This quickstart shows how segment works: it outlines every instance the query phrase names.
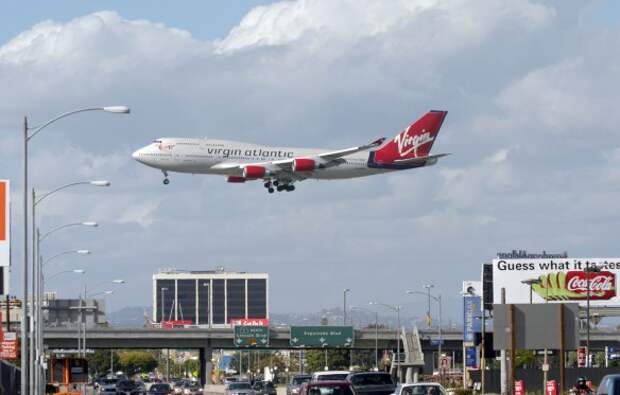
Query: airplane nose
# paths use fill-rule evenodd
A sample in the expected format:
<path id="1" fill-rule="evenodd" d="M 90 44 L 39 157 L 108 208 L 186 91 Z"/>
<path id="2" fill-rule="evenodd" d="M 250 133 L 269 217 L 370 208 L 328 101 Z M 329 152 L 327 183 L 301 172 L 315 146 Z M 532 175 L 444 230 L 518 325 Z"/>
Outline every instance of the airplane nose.
<path id="1" fill-rule="evenodd" d="M 133 152 L 131 156 L 132 156 L 132 158 L 138 161 L 140 161 L 140 154 L 141 149 L 139 149 L 134 152 Z"/>

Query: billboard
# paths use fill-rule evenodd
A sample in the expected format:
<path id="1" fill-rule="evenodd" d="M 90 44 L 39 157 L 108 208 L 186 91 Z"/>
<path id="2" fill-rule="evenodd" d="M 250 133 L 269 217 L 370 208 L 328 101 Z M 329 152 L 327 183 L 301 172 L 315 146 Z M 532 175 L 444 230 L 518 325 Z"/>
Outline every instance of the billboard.
<path id="1" fill-rule="evenodd" d="M 8 294 L 9 288 L 10 246 L 10 229 L 10 182 L 7 180 L 0 180 L 0 295 Z"/>
<path id="2" fill-rule="evenodd" d="M 590 304 L 596 306 L 620 306 L 620 297 L 617 292 L 618 280 L 620 273 L 620 258 L 555 258 L 553 259 L 494 259 L 493 264 L 493 299 L 495 304 L 501 303 L 501 288 L 505 289 L 506 303 L 530 303 L 530 285 L 524 282 L 534 280 L 531 285 L 532 303 L 576 302 L 585 307 L 589 294 Z M 595 267 L 600 271 L 587 273 L 585 269 Z"/>

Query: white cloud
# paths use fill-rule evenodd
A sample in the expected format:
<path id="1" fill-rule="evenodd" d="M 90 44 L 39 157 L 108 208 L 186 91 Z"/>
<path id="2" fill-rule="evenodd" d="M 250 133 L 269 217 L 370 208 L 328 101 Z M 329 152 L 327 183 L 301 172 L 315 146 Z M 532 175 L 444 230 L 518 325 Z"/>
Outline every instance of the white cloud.
<path id="1" fill-rule="evenodd" d="M 95 239 L 90 231 L 60 235 L 54 249 L 90 246 L 103 253 L 96 256 L 98 275 L 105 276 L 107 266 L 137 277 L 171 263 L 190 269 L 204 269 L 223 264 L 233 269 L 270 271 L 286 282 L 271 285 L 275 310 L 332 304 L 327 298 L 317 300 L 311 283 L 297 281 L 318 268 L 334 274 L 325 288 L 346 286 L 351 265 L 364 274 L 358 281 L 360 299 L 368 288 L 384 299 L 395 297 L 396 290 L 411 287 L 410 279 L 435 281 L 443 290 L 458 287 L 458 280 L 480 273 L 478 265 L 499 249 L 526 248 L 604 255 L 615 248 L 614 233 L 618 220 L 609 214 L 620 197 L 609 180 L 617 180 L 618 112 L 611 107 L 618 101 L 617 74 L 620 57 L 607 46 L 618 32 L 599 33 L 594 22 L 587 30 L 575 22 L 580 12 L 562 3 L 553 7 L 533 1 L 456 1 L 300 0 L 273 4 L 251 10 L 221 42 L 198 41 L 189 32 L 151 21 L 126 19 L 112 11 L 101 11 L 63 23 L 48 21 L 36 25 L 0 47 L 0 122 L 7 176 L 19 179 L 19 130 L 22 113 L 39 120 L 82 105 L 129 104 L 132 115 L 87 114 L 64 119 L 36 138 L 31 148 L 32 183 L 42 191 L 81 178 L 108 178 L 114 185 L 106 191 L 72 190 L 40 208 L 42 227 L 86 218 L 102 222 Z M 159 136 L 199 136 L 284 145 L 342 147 L 363 143 L 379 136 L 392 136 L 430 107 L 451 110 L 433 150 L 454 153 L 431 168 L 348 181 L 301 183 L 295 193 L 268 195 L 259 184 L 229 185 L 222 178 L 171 174 L 172 184 L 164 188 L 161 173 L 133 162 L 129 153 Z M 149 290 L 135 289 L 129 299 L 149 303 Z M 299 299 L 287 298 L 287 284 L 298 284 Z"/>

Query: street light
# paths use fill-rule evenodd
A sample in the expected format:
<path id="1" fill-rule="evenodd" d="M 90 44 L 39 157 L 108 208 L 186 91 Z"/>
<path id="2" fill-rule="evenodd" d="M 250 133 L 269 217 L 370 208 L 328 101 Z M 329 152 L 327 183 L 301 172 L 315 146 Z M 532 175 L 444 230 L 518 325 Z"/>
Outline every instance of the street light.
<path id="1" fill-rule="evenodd" d="M 375 367 L 374 365 L 375 371 L 378 371 L 378 313 L 377 311 L 373 311 L 359 307 L 352 306 L 350 310 L 355 310 L 372 312 L 375 316 Z"/>
<path id="2" fill-rule="evenodd" d="M 25 395 L 32 392 L 32 385 L 29 389 L 28 383 L 30 367 L 28 362 L 28 319 L 28 308 L 27 303 L 29 298 L 28 283 L 28 218 L 28 147 L 30 140 L 43 130 L 47 126 L 61 119 L 77 113 L 92 111 L 103 111 L 113 113 L 129 113 L 130 109 L 125 106 L 108 106 L 104 107 L 97 107 L 83 108 L 63 113 L 38 126 L 32 127 L 28 126 L 28 118 L 24 116 L 23 131 L 23 220 L 23 270 L 22 275 L 23 297 L 22 312 L 23 318 L 21 324 L 21 332 L 22 336 L 21 349 L 21 393 Z"/>
<path id="3" fill-rule="evenodd" d="M 435 300 L 438 304 L 439 312 L 438 337 L 438 369 L 439 367 L 439 360 L 442 355 L 442 341 L 443 343 L 442 334 L 442 301 L 441 294 L 436 295 L 438 296 L 431 295 L 430 290 L 434 285 L 425 285 L 424 288 L 426 288 L 428 292 L 426 293 L 419 291 L 411 290 L 407 290 L 406 293 L 411 295 L 414 294 L 428 296 L 429 300 L 428 315 L 429 323 L 430 321 L 430 301 L 431 299 Z"/>
<path id="4" fill-rule="evenodd" d="M 47 278 L 48 281 L 60 275 L 68 273 L 83 274 L 85 273 L 85 270 L 81 269 L 71 269 L 73 270 L 69 270 L 58 272 L 52 275 Z"/>
<path id="5" fill-rule="evenodd" d="M 521 283 L 529 286 L 529 303 L 532 304 L 533 302 L 533 285 L 542 283 L 542 280 L 539 278 L 528 278 L 530 279 L 525 279 L 521 281 Z"/>
<path id="6" fill-rule="evenodd" d="M 343 290 L 343 325 L 346 325 L 347 317 L 347 310 L 346 308 L 347 304 L 347 293 L 351 290 L 347 288 Z"/>
<path id="7" fill-rule="evenodd" d="M 586 260 L 586 268 L 584 271 L 586 274 L 586 297 L 587 301 L 586 312 L 586 329 L 587 333 L 586 340 L 586 366 L 590 368 L 590 350 L 589 346 L 590 340 L 590 286 L 591 282 L 590 281 L 591 273 L 597 273 L 601 271 L 601 269 L 595 265 L 590 267 L 590 262 Z"/>
<path id="8" fill-rule="evenodd" d="M 400 325 L 401 327 L 400 320 L 400 311 L 403 306 L 397 305 L 391 305 L 378 302 L 369 302 L 369 305 L 373 305 L 382 306 L 387 308 L 397 313 L 397 328 L 396 332 L 397 352 L 397 360 L 395 365 L 397 368 L 397 379 L 400 383 L 401 379 L 400 364 Z"/>

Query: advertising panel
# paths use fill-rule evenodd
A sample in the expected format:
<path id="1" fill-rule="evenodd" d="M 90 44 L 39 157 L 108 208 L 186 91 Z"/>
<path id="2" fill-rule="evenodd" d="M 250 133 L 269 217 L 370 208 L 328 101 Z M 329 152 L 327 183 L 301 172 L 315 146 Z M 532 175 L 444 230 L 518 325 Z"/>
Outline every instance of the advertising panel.
<path id="1" fill-rule="evenodd" d="M 231 319 L 229 320 L 229 324 L 233 326 L 263 326 L 268 327 L 269 325 L 269 319 L 267 318 L 247 318 L 249 319 L 243 318 L 237 318 L 235 319 Z"/>
<path id="2" fill-rule="evenodd" d="M 530 303 L 530 285 L 532 293 L 532 303 L 559 302 L 573 301 L 585 306 L 589 293 L 590 305 L 607 306 L 615 306 L 620 305 L 620 298 L 617 291 L 617 283 L 620 272 L 620 258 L 555 258 L 553 259 L 494 259 L 493 264 L 493 292 L 495 305 L 501 303 L 501 289 L 504 288 L 506 293 L 506 303 Z"/>
<path id="3" fill-rule="evenodd" d="M 464 316 L 463 323 L 464 321 L 463 334 L 463 342 L 473 345 L 476 337 L 475 334 L 481 332 L 481 296 L 465 296 L 463 299 Z"/>
<path id="4" fill-rule="evenodd" d="M 5 295 L 9 293 L 9 284 L 10 248 L 10 229 L 10 184 L 8 180 L 0 180 L 0 295 Z"/>
<path id="5" fill-rule="evenodd" d="M 16 359 L 17 357 L 18 341 L 16 332 L 5 332 L 2 340 L 0 344 L 0 359 Z"/>

